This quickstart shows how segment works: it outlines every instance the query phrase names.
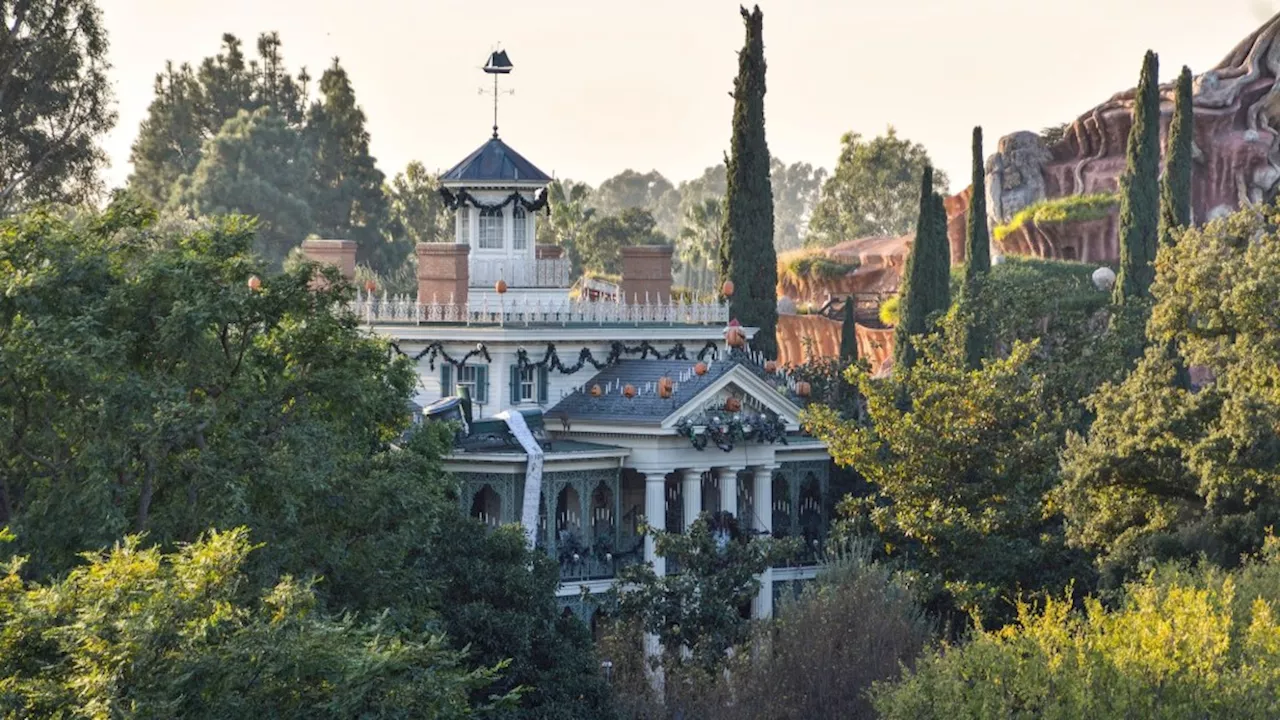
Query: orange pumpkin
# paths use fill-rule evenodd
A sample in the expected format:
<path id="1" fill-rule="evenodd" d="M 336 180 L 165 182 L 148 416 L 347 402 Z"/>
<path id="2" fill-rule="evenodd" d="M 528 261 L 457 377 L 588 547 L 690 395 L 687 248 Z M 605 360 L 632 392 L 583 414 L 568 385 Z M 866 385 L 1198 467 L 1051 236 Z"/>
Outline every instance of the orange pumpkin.
<path id="1" fill-rule="evenodd" d="M 705 375 L 708 370 L 708 365 L 704 362 L 698 362 L 694 367 L 694 371 L 696 375 L 701 376 Z"/>
<path id="2" fill-rule="evenodd" d="M 592 397 L 601 397 L 603 393 L 602 387 L 598 384 L 594 384 L 590 389 L 590 393 Z"/>
<path id="3" fill-rule="evenodd" d="M 777 362 L 773 360 L 770 360 L 765 362 L 764 368 L 766 372 L 772 374 L 777 372 L 778 368 Z"/>
<path id="4" fill-rule="evenodd" d="M 495 284 L 495 289 L 498 294 L 504 294 L 507 292 L 508 286 L 504 279 L 499 279 Z"/>
<path id="5" fill-rule="evenodd" d="M 376 290 L 377 286 L 374 280 L 367 280 L 364 287 L 367 292 L 372 293 Z"/>
<path id="6" fill-rule="evenodd" d="M 734 284 L 732 280 L 727 280 L 723 283 L 722 290 L 722 294 L 726 297 L 731 297 L 734 292 Z"/>
<path id="7" fill-rule="evenodd" d="M 247 282 L 248 288 L 252 291 L 258 291 L 261 287 L 261 281 L 259 277 L 254 275 L 249 278 Z"/>
<path id="8" fill-rule="evenodd" d="M 736 327 L 730 326 L 726 332 L 726 342 L 730 347 L 739 348 L 743 347 L 746 341 L 745 334 L 740 327 Z"/>
<path id="9" fill-rule="evenodd" d="M 671 378 L 666 376 L 659 378 L 657 387 L 659 396 L 665 399 L 670 398 L 673 392 L 673 382 Z"/>
<path id="10" fill-rule="evenodd" d="M 797 395 L 801 397 L 808 397 L 811 392 L 811 387 L 809 382 L 805 381 L 800 381 L 796 383 L 795 391 Z"/>
<path id="11" fill-rule="evenodd" d="M 724 409 L 728 412 L 737 412 L 741 410 L 741 401 L 736 397 L 731 396 L 725 399 Z"/>
<path id="12" fill-rule="evenodd" d="M 623 390 L 623 395 L 629 399 L 634 397 L 637 393 L 636 389 L 632 384 L 627 384 Z"/>

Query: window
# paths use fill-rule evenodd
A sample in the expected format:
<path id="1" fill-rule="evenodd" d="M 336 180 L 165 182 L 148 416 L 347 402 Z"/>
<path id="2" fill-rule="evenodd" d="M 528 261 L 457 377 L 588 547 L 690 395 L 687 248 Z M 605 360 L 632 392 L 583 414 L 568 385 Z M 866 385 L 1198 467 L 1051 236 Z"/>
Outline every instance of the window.
<path id="1" fill-rule="evenodd" d="M 519 392 L 518 397 L 520 402 L 533 402 L 536 398 L 536 369 L 532 367 L 526 367 L 520 372 L 519 381 Z"/>
<path id="2" fill-rule="evenodd" d="M 481 209 L 479 221 L 479 249 L 500 249 L 504 248 L 503 227 L 503 210 L 499 209 Z"/>
<path id="3" fill-rule="evenodd" d="M 527 366 L 523 368 L 513 363 L 510 367 L 509 383 L 510 405 L 530 403 L 545 404 L 548 400 L 548 393 L 549 373 L 545 367 Z"/>
<path id="4" fill-rule="evenodd" d="M 522 250 L 527 247 L 528 233 L 528 228 L 526 212 L 523 207 L 517 204 L 514 208 L 513 215 L 513 249 Z"/>
<path id="5" fill-rule="evenodd" d="M 460 388 L 466 387 L 473 402 L 484 404 L 488 402 L 488 367 L 481 365 L 465 365 L 456 369 L 450 364 L 446 362 L 441 365 L 441 388 L 442 396 L 458 395 Z"/>
<path id="6" fill-rule="evenodd" d="M 457 211 L 457 243 L 470 245 L 470 208 L 464 205 L 459 207 Z"/>

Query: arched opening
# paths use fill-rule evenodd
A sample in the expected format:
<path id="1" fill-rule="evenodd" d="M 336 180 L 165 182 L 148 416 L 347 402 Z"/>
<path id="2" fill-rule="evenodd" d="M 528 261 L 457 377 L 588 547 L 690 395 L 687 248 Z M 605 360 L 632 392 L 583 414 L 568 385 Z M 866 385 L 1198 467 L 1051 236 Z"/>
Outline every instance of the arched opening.
<path id="1" fill-rule="evenodd" d="M 485 484 L 474 494 L 470 514 L 471 516 L 492 527 L 500 525 L 502 521 L 502 503 L 501 498 L 498 494 L 489 484 Z"/>
<path id="2" fill-rule="evenodd" d="M 590 508 L 590 524 L 594 555 L 597 560 L 608 563 L 612 561 L 615 548 L 616 523 L 615 512 L 615 498 L 613 490 L 604 482 L 599 482 L 592 494 Z"/>
<path id="3" fill-rule="evenodd" d="M 802 536 L 804 540 L 807 555 L 817 555 L 821 550 L 821 545 L 823 538 L 823 503 L 821 483 L 814 473 L 810 472 L 806 474 L 801 486 L 799 498 L 798 516 Z"/>
<path id="4" fill-rule="evenodd" d="M 562 562 L 570 561 L 579 562 L 585 550 L 582 534 L 581 501 L 578 491 L 573 486 L 567 486 L 558 493 L 555 515 L 556 545 Z"/>

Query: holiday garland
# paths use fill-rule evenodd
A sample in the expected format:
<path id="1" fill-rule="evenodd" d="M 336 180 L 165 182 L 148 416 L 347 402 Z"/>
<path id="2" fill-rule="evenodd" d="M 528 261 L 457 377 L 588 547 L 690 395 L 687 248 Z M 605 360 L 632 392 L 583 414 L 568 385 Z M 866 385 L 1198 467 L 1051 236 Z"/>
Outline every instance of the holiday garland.
<path id="1" fill-rule="evenodd" d="M 778 442 L 787 445 L 785 423 L 777 417 L 765 414 L 745 416 L 741 413 L 730 414 L 726 411 L 711 411 L 698 418 L 682 418 L 675 426 L 677 433 L 688 438 L 695 449 L 701 451 L 710 443 L 725 452 L 731 452 L 737 443 L 752 441 L 762 444 Z"/>
<path id="2" fill-rule="evenodd" d="M 424 357 L 428 357 L 429 368 L 434 370 L 437 356 L 455 368 L 462 368 L 472 357 L 482 356 L 487 363 L 492 361 L 486 346 L 482 343 L 478 343 L 475 349 L 468 352 L 459 360 L 454 358 L 444 349 L 444 345 L 437 341 L 428 345 L 421 351 L 415 355 L 410 355 L 402 350 L 397 343 L 391 341 L 391 346 L 395 352 L 403 356 L 408 357 L 416 363 Z"/>
<path id="3" fill-rule="evenodd" d="M 578 354 L 577 362 L 571 365 L 565 365 L 560 358 L 555 343 L 548 343 L 543 359 L 535 362 L 530 360 L 527 351 L 522 348 L 517 353 L 517 363 L 521 369 L 532 368 L 554 370 L 566 375 L 576 373 L 588 364 L 598 371 L 610 367 L 625 355 L 634 355 L 639 354 L 641 359 L 653 358 L 663 360 L 688 360 L 688 353 L 683 343 L 677 342 L 668 352 L 664 353 L 655 348 L 647 341 L 643 341 L 638 345 L 632 347 L 616 341 L 611 344 L 609 353 L 603 361 L 597 360 L 589 348 L 581 348 Z M 710 353 L 714 359 L 718 353 L 718 349 L 714 341 L 710 341 L 698 352 L 697 359 L 701 362 Z"/>
<path id="4" fill-rule="evenodd" d="M 465 189 L 460 189 L 456 194 L 446 188 L 441 188 L 439 191 L 447 209 L 454 210 L 465 204 L 469 204 L 482 210 L 500 210 L 513 203 L 519 203 L 527 212 L 534 213 L 545 209 L 550 216 L 550 207 L 548 203 L 547 193 L 545 189 L 539 191 L 533 201 L 526 200 L 519 192 L 513 192 L 502 201 L 497 203 L 485 203 L 472 195 Z"/>

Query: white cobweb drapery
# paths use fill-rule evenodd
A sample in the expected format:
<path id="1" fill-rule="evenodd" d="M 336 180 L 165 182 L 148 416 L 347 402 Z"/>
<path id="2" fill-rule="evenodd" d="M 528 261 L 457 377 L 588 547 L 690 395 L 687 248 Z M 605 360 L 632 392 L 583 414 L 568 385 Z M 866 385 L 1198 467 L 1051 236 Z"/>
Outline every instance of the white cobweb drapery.
<path id="1" fill-rule="evenodd" d="M 503 420 L 512 434 L 520 443 L 528 457 L 521 516 L 521 522 L 525 532 L 527 541 L 530 547 L 535 546 L 539 517 L 542 472 L 544 460 L 544 454 L 540 445 L 529 430 L 522 414 L 515 410 L 508 410 L 497 414 L 493 417 Z"/>

